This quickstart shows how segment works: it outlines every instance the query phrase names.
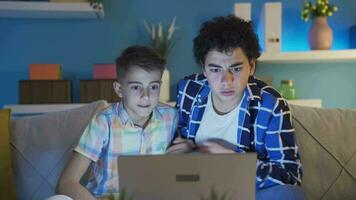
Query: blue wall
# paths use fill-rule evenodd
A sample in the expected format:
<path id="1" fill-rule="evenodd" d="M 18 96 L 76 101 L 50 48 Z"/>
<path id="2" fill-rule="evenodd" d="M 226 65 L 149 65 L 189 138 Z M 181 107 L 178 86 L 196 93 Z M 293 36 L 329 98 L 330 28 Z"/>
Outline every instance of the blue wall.
<path id="1" fill-rule="evenodd" d="M 28 79 L 28 67 L 30 63 L 62 63 L 63 78 L 73 80 L 74 88 L 74 101 L 78 103 L 79 95 L 79 80 L 91 78 L 92 63 L 113 63 L 116 57 L 125 47 L 135 44 L 146 44 L 148 39 L 142 23 L 144 19 L 156 22 L 160 21 L 168 25 L 173 17 L 177 15 L 177 24 L 180 28 L 175 34 L 177 42 L 169 57 L 168 64 L 171 74 L 171 98 L 175 99 L 176 83 L 181 77 L 200 70 L 194 61 L 191 51 L 192 47 L 192 41 L 202 22 L 218 15 L 226 15 L 233 12 L 234 3 L 247 1 L 231 0 L 220 1 L 210 0 L 104 0 L 104 4 L 106 15 L 103 20 L 54 20 L 40 19 L 36 20 L 22 19 L 0 19 L 0 88 L 1 92 L 0 101 L 0 107 L 6 104 L 18 104 L 18 81 L 22 79 Z M 301 64 L 276 65 L 264 64 L 259 65 L 257 75 L 266 75 L 273 76 L 275 85 L 278 86 L 281 79 L 294 79 L 296 83 L 296 89 L 300 98 L 321 98 L 325 107 L 356 108 L 356 91 L 353 87 L 356 71 L 355 63 L 341 63 L 313 64 L 305 63 Z M 305 23 L 300 20 L 300 9 L 302 1 L 283 0 L 282 47 L 283 51 L 299 51 L 308 50 L 307 39 L 307 33 L 310 23 Z M 356 13 L 351 10 L 354 6 L 353 0 L 346 0 L 340 1 L 332 0 L 339 6 L 339 11 L 328 20 L 334 31 L 334 44 L 333 49 L 348 49 L 350 40 L 349 28 L 356 23 Z M 261 9 L 265 1 L 257 0 L 251 0 L 252 4 L 252 18 L 256 25 L 259 24 Z"/>

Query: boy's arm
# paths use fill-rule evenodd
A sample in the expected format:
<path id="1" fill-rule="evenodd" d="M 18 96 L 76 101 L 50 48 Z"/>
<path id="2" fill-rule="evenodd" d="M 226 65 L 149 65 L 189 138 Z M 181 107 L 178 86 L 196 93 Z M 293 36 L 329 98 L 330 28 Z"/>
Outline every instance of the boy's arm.
<path id="1" fill-rule="evenodd" d="M 284 184 L 299 185 L 301 184 L 302 168 L 295 139 L 294 130 L 293 125 L 292 127 L 291 113 L 288 107 L 279 107 L 279 106 L 273 110 L 272 115 L 266 130 L 257 129 L 265 133 L 259 133 L 259 135 L 264 135 L 263 141 L 256 141 L 259 143 L 263 144 L 268 154 L 268 159 L 258 160 L 257 167 L 257 188 L 259 189 L 272 186 L 273 185 Z"/>
<path id="2" fill-rule="evenodd" d="M 66 195 L 76 200 L 96 200 L 96 199 L 85 187 L 80 184 L 80 180 L 83 175 L 89 166 L 91 162 L 92 161 L 88 158 L 76 152 L 73 152 L 73 155 L 71 159 L 64 170 L 61 175 L 56 189 L 57 193 Z"/>

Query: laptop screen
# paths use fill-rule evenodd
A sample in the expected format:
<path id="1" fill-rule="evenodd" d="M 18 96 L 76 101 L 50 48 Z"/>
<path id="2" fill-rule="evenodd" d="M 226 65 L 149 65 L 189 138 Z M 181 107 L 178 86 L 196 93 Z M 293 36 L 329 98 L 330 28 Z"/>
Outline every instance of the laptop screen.
<path id="1" fill-rule="evenodd" d="M 211 199 L 210 195 L 215 194 L 221 197 L 225 195 L 227 199 L 255 199 L 256 157 L 256 153 L 248 153 L 244 154 L 192 154 L 168 155 L 120 156 L 118 161 L 119 175 L 119 183 L 120 191 L 124 190 L 127 194 L 132 195 L 134 200 L 186 200 Z"/>

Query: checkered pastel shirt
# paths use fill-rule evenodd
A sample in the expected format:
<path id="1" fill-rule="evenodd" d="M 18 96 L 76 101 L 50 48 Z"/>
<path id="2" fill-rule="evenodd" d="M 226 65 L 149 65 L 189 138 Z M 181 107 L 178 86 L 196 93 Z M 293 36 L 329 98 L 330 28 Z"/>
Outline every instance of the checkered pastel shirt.
<path id="1" fill-rule="evenodd" d="M 295 142 L 294 130 L 291 119 L 291 113 L 287 103 L 280 95 L 277 91 L 260 80 L 250 76 L 247 86 L 244 91 L 244 95 L 238 115 L 237 138 L 235 152 L 257 152 L 258 158 L 257 166 L 256 187 L 258 189 L 266 188 L 276 185 L 290 184 L 295 185 L 300 185 L 302 176 L 302 167 L 298 152 L 298 148 Z M 206 78 L 203 74 L 194 74 L 179 81 L 178 88 L 177 106 L 179 118 L 178 123 L 178 129 L 182 137 L 189 138 L 194 141 L 202 119 L 211 89 Z"/>
<path id="2" fill-rule="evenodd" d="M 120 155 L 162 154 L 165 153 L 167 147 L 170 143 L 175 133 L 178 118 L 176 109 L 165 105 L 158 105 L 153 111 L 152 117 L 145 129 L 138 127 L 133 124 L 124 108 L 122 103 L 114 103 L 104 111 L 94 116 L 86 128 L 83 134 L 75 151 L 87 157 L 93 161 L 92 166 L 93 170 L 86 186 L 88 190 L 97 197 L 119 192 L 119 181 L 117 160 Z"/>

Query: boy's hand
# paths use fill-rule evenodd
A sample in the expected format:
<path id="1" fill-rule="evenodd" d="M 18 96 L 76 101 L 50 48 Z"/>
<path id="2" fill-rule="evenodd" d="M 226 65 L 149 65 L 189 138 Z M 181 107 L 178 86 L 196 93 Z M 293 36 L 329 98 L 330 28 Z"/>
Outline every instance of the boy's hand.
<path id="1" fill-rule="evenodd" d="M 180 138 L 182 137 L 177 137 L 172 143 L 172 144 L 166 151 L 166 153 L 171 154 L 177 154 L 188 153 L 194 151 L 196 149 L 196 145 L 194 144 L 192 140 L 186 139 Z"/>
<path id="2" fill-rule="evenodd" d="M 210 139 L 198 146 L 198 152 L 205 153 L 218 154 L 235 153 L 234 148 L 235 150 L 236 146 L 224 140 L 220 139 L 217 139 L 213 138 L 215 139 Z"/>
<path id="3" fill-rule="evenodd" d="M 207 141 L 208 142 L 205 142 L 201 145 L 199 145 L 198 150 L 198 152 L 203 153 L 219 154 L 234 153 L 236 153 L 233 150 L 226 148 L 215 142 L 211 142 Z"/>
<path id="4" fill-rule="evenodd" d="M 112 200 L 107 196 L 103 196 L 105 197 L 100 197 L 96 199 L 98 200 Z"/>

